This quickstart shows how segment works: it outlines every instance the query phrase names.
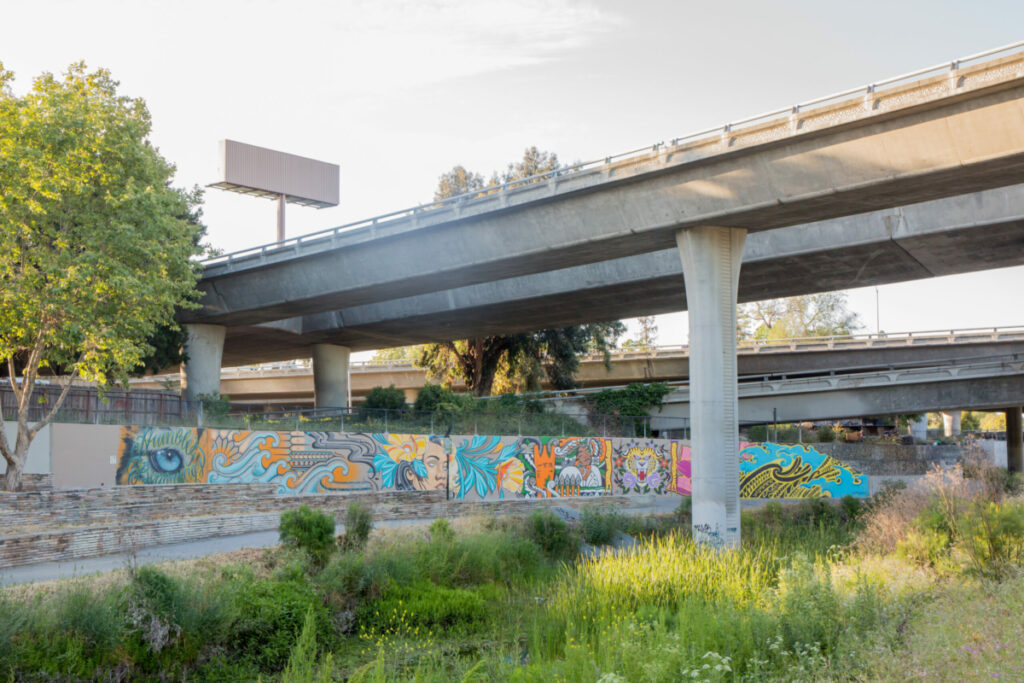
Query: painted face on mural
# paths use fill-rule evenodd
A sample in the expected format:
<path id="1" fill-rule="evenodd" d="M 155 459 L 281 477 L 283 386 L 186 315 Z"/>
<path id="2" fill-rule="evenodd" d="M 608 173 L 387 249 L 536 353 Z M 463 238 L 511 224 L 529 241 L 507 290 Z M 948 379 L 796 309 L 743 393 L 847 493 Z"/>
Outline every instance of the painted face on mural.
<path id="1" fill-rule="evenodd" d="M 447 487 L 447 453 L 442 443 L 431 439 L 427 441 L 425 450 L 422 456 L 422 461 L 426 471 L 426 476 L 417 478 L 413 485 L 419 490 L 445 491 Z"/>

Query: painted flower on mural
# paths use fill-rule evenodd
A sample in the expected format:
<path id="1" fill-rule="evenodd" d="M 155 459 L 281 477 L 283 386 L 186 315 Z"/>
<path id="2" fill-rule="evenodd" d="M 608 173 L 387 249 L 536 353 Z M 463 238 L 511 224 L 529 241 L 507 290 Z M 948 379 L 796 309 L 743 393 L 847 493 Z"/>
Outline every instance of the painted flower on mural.
<path id="1" fill-rule="evenodd" d="M 513 457 L 505 460 L 498 464 L 497 469 L 497 476 L 502 497 L 506 490 L 511 494 L 516 495 L 520 494 L 523 488 L 525 469 L 523 462 L 519 458 Z"/>
<path id="2" fill-rule="evenodd" d="M 427 437 L 420 435 L 407 435 L 386 434 L 382 435 L 374 435 L 375 439 L 382 442 L 382 450 L 393 460 L 397 462 L 410 461 L 419 461 L 426 450 L 427 442 Z"/>
<path id="3" fill-rule="evenodd" d="M 210 455 L 213 462 L 225 465 L 229 465 L 235 462 L 240 456 L 237 440 L 233 437 L 238 433 L 225 430 L 218 430 L 210 445 Z"/>

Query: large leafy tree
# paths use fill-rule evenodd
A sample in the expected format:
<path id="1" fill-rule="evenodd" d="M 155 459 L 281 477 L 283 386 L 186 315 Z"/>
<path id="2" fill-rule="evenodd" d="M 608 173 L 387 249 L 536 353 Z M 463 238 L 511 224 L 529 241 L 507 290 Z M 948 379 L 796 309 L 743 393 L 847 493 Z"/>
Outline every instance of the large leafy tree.
<path id="1" fill-rule="evenodd" d="M 737 333 L 740 340 L 762 340 L 767 341 L 796 338 L 851 334 L 861 327 L 858 315 L 848 310 L 846 293 L 840 292 L 826 292 L 788 298 L 767 300 L 739 305 L 737 319 Z"/>
<path id="2" fill-rule="evenodd" d="M 170 187 L 174 169 L 149 142 L 150 116 L 143 101 L 118 95 L 116 82 L 106 70 L 89 71 L 82 62 L 71 66 L 62 78 L 43 73 L 24 96 L 15 95 L 10 86 L 13 76 L 0 66 L 0 358 L 16 402 L 17 435 L 13 446 L 0 429 L 0 451 L 6 463 L 5 489 L 18 490 L 30 441 L 57 413 L 74 377 L 104 385 L 123 380 L 153 349 L 146 341 L 171 320 L 177 305 L 189 305 L 198 273 L 192 257 L 200 252 L 197 221 L 189 221 L 196 195 Z M 36 424 L 28 424 L 39 373 L 58 374 L 61 392 Z"/>
<path id="3" fill-rule="evenodd" d="M 624 326 L 616 321 L 549 329 L 529 333 L 480 337 L 419 346 L 415 360 L 436 378 L 446 382 L 461 378 L 477 396 L 488 396 L 495 389 L 536 388 L 545 374 L 554 388 L 568 389 L 576 386 L 574 377 L 580 355 L 590 351 L 607 352 L 624 330 Z M 487 193 L 498 185 L 545 173 L 559 168 L 558 155 L 533 147 L 525 149 L 522 159 L 509 164 L 503 172 L 492 174 L 486 183 L 482 175 L 457 166 L 440 177 L 434 200 L 471 192 Z"/>

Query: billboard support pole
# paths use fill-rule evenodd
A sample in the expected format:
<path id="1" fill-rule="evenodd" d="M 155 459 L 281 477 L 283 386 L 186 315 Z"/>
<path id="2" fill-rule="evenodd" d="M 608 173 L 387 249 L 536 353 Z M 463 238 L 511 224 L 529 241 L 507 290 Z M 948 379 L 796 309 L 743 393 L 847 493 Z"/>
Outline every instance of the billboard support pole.
<path id="1" fill-rule="evenodd" d="M 285 240 L 285 211 L 287 195 L 281 193 L 278 198 L 277 227 L 277 241 L 280 242 Z"/>

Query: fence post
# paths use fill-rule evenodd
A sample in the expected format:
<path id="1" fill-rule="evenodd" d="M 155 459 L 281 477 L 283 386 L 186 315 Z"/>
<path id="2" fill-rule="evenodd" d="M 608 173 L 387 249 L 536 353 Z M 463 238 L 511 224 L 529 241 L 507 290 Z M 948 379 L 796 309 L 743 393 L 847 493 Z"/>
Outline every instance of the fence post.
<path id="1" fill-rule="evenodd" d="M 339 431 L 344 433 L 344 420 L 347 412 L 347 408 L 342 408 L 339 414 L 340 418 Z"/>
<path id="2" fill-rule="evenodd" d="M 560 428 L 561 436 L 563 437 L 565 436 L 564 423 L 564 415 L 560 415 Z"/>
<path id="3" fill-rule="evenodd" d="M 389 430 L 389 422 L 388 417 L 389 410 L 385 408 L 384 410 L 385 426 L 385 433 L 390 433 Z"/>
<path id="4" fill-rule="evenodd" d="M 522 435 L 521 420 L 522 422 L 522 407 L 517 417 L 517 433 L 520 437 Z"/>
<path id="5" fill-rule="evenodd" d="M 607 414 L 603 414 L 603 425 L 602 436 L 606 438 L 607 436 Z"/>
<path id="6" fill-rule="evenodd" d="M 435 412 L 437 411 L 432 411 L 430 417 L 430 434 L 433 435 L 434 433 L 434 422 Z"/>
<path id="7" fill-rule="evenodd" d="M 478 414 L 474 412 L 474 436 L 478 435 L 477 434 L 477 420 Z"/>

